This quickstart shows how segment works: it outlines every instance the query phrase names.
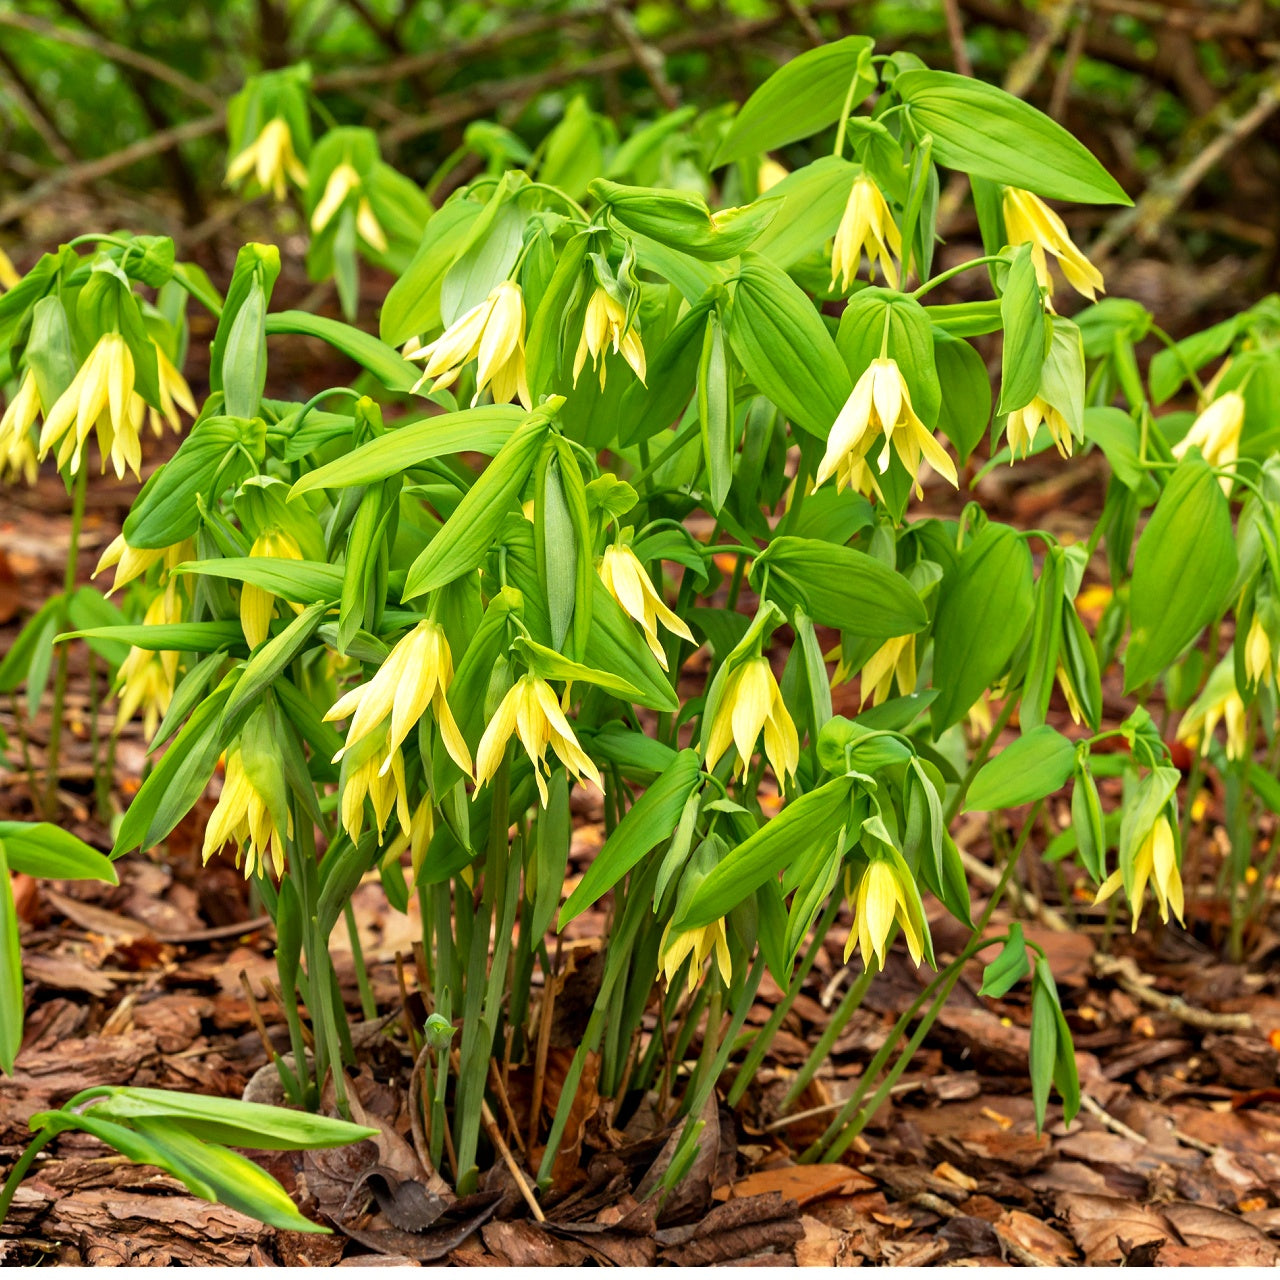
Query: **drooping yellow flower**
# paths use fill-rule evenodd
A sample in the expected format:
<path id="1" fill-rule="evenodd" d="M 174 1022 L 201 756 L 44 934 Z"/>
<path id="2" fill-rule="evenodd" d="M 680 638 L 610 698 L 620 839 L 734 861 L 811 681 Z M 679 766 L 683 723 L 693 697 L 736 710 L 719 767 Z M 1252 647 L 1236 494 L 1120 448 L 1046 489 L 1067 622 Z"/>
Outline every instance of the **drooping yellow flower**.
<path id="1" fill-rule="evenodd" d="M 732 970 L 724 919 L 721 918 L 703 927 L 684 931 L 671 937 L 672 922 L 668 922 L 661 939 L 659 962 L 664 981 L 668 988 L 673 984 L 685 959 L 692 957 L 687 976 L 686 987 L 689 992 L 694 991 L 708 958 L 713 958 L 715 966 L 725 986 L 731 986 Z"/>
<path id="2" fill-rule="evenodd" d="M 407 847 L 411 853 L 411 867 L 415 881 L 420 872 L 435 829 L 432 797 L 428 794 L 423 797 L 413 814 L 408 832 L 401 831 L 388 843 L 385 861 L 398 861 Z"/>
<path id="3" fill-rule="evenodd" d="M 704 751 L 707 770 L 712 770 L 732 745 L 738 758 L 735 770 L 740 777 L 745 775 L 758 740 L 763 732 L 764 753 L 780 787 L 788 775 L 794 779 L 799 760 L 799 739 L 794 723 L 786 707 L 767 658 L 758 655 L 741 663 L 730 672 L 725 682 L 713 720 L 705 737 Z"/>
<path id="4" fill-rule="evenodd" d="M 1244 664 L 1247 680 L 1250 686 L 1270 682 L 1272 674 L 1272 648 L 1270 638 L 1259 616 L 1255 613 L 1252 618 L 1244 648 Z"/>
<path id="5" fill-rule="evenodd" d="M 757 173 L 757 187 L 759 194 L 764 194 L 789 176 L 789 172 L 784 165 L 771 157 L 766 156 L 761 159 Z"/>
<path id="6" fill-rule="evenodd" d="M 520 677 L 506 694 L 481 738 L 476 756 L 476 784 L 482 787 L 495 775 L 503 760 L 507 743 L 515 734 L 533 764 L 535 777 L 544 808 L 549 801 L 544 775 L 549 778 L 551 770 L 545 757 L 549 746 L 577 782 L 587 779 L 602 790 L 597 768 L 581 747 L 550 685 L 542 678 L 529 673 Z"/>
<path id="7" fill-rule="evenodd" d="M 301 189 L 305 189 L 308 181 L 307 171 L 296 155 L 289 125 L 282 117 L 276 117 L 266 124 L 256 139 L 236 155 L 229 163 L 225 180 L 228 185 L 234 185 L 253 172 L 263 191 L 270 190 L 277 202 L 285 200 L 288 179 Z"/>
<path id="8" fill-rule="evenodd" d="M 454 674 L 451 650 L 442 626 L 432 620 L 423 620 L 395 645 L 371 680 L 343 694 L 324 716 L 326 722 L 351 717 L 344 747 L 334 756 L 335 763 L 391 718 L 386 737 L 387 762 L 430 706 L 447 752 L 469 777 L 473 771 L 470 753 L 445 696 Z"/>
<path id="9" fill-rule="evenodd" d="M 1067 704 L 1068 710 L 1074 724 L 1079 725 L 1085 720 L 1083 710 L 1078 694 L 1071 677 L 1062 663 L 1058 663 L 1056 669 L 1056 680 Z"/>
<path id="10" fill-rule="evenodd" d="M 118 733 L 141 708 L 144 719 L 144 734 L 150 740 L 155 733 L 161 716 L 167 712 L 174 691 L 180 654 L 176 651 L 146 649 L 131 647 L 117 674 L 119 705 L 115 724 Z M 157 593 L 144 614 L 144 625 L 149 626 L 181 623 L 183 614 L 182 599 L 172 578 L 165 588 Z"/>
<path id="11" fill-rule="evenodd" d="M 1207 755 L 1210 742 L 1219 723 L 1224 723 L 1226 730 L 1226 755 L 1229 760 L 1243 760 L 1248 756 L 1251 745 L 1248 732 L 1247 712 L 1242 698 L 1236 687 L 1233 664 L 1229 657 L 1215 668 L 1204 689 L 1182 716 L 1177 729 L 1177 740 L 1193 747 L 1199 746 L 1202 755 Z"/>
<path id="12" fill-rule="evenodd" d="M 604 289 L 597 286 L 587 304 L 581 337 L 576 352 L 573 373 L 573 383 L 575 387 L 588 358 L 598 373 L 601 391 L 605 388 L 607 365 L 604 357 L 610 346 L 615 354 L 620 353 L 643 385 L 646 378 L 646 359 L 637 321 L 627 325 L 626 309 Z"/>
<path id="13" fill-rule="evenodd" d="M 970 731 L 975 737 L 983 738 L 991 732 L 993 721 L 991 704 L 986 693 L 983 693 L 968 711 L 966 717 Z"/>
<path id="14" fill-rule="evenodd" d="M 104 595 L 109 596 L 146 572 L 154 565 L 163 561 L 168 570 L 195 557 L 195 542 L 192 538 L 163 548 L 134 548 L 129 545 L 123 532 L 115 537 L 103 552 L 91 576 L 95 578 L 106 569 L 114 567 L 115 572 L 112 584 Z"/>
<path id="15" fill-rule="evenodd" d="M 1039 285 L 1052 293 L 1052 282 L 1046 254 L 1055 257 L 1068 283 L 1078 292 L 1093 302 L 1098 292 L 1105 292 L 1104 280 L 1101 273 L 1073 242 L 1062 219 L 1038 197 L 1030 192 L 1014 187 L 1005 187 L 1003 197 L 1003 210 L 1007 240 L 1011 246 L 1029 242 Z"/>
<path id="16" fill-rule="evenodd" d="M 868 970 L 883 968 L 890 933 L 895 922 L 901 927 L 913 962 L 919 965 L 922 959 L 924 922 L 915 897 L 901 881 L 901 873 L 897 865 L 884 857 L 873 857 L 860 878 L 855 892 L 849 894 L 854 904 L 855 925 L 846 943 L 844 958 L 847 963 L 856 945 L 860 950 L 864 966 Z"/>
<path id="17" fill-rule="evenodd" d="M 1175 835 L 1167 817 L 1162 813 L 1139 846 L 1134 863 L 1133 891 L 1129 899 L 1132 915 L 1132 932 L 1137 931 L 1144 892 L 1149 880 L 1154 891 L 1162 921 L 1167 924 L 1171 909 L 1179 922 L 1183 924 L 1184 902 L 1183 886 L 1178 865 Z M 1095 905 L 1111 897 L 1124 883 L 1123 871 L 1119 868 L 1104 881 L 1095 898 Z"/>
<path id="18" fill-rule="evenodd" d="M 109 455 L 118 478 L 123 478 L 126 468 L 140 478 L 141 451 L 139 433 L 145 404 L 135 392 L 135 365 L 131 350 L 120 332 L 103 333 L 67 388 L 49 410 L 40 436 L 39 455 L 42 460 L 56 442 L 60 442 L 56 461 L 60 469 L 70 464 L 70 472 L 77 473 L 82 465 L 84 444 L 95 427 L 104 470 Z"/>
<path id="19" fill-rule="evenodd" d="M 323 193 L 311 216 L 311 230 L 318 234 L 328 226 L 352 193 L 360 191 L 363 185 L 360 175 L 351 164 L 344 162 L 336 166 L 330 173 Z M 378 252 L 385 252 L 388 248 L 386 237 L 367 197 L 362 194 L 357 201 L 356 229 L 361 238 Z"/>
<path id="20" fill-rule="evenodd" d="M 917 671 L 914 634 L 887 639 L 862 667 L 860 675 L 862 706 L 870 699 L 873 705 L 879 705 L 889 697 L 895 678 L 900 696 L 915 692 Z"/>
<path id="21" fill-rule="evenodd" d="M 1011 456 L 1010 463 L 1029 455 L 1039 426 L 1044 423 L 1061 457 L 1068 458 L 1072 455 L 1074 441 L 1069 423 L 1061 412 L 1037 395 L 1028 405 L 1009 414 L 1006 423 L 1005 433 Z"/>
<path id="22" fill-rule="evenodd" d="M 29 485 L 35 483 L 38 470 L 38 462 L 31 430 L 44 410 L 34 372 L 27 368 L 16 392 L 0 418 L 0 478 L 23 476 Z"/>
<path id="23" fill-rule="evenodd" d="M 1173 456 L 1180 460 L 1194 447 L 1198 449 L 1207 463 L 1215 467 L 1231 466 L 1238 459 L 1240 439 L 1245 415 L 1245 401 L 1239 391 L 1229 391 L 1211 401 L 1199 414 L 1184 437 L 1172 449 Z M 1219 481 L 1224 491 L 1229 493 L 1232 482 L 1230 477 L 1222 476 Z"/>
<path id="24" fill-rule="evenodd" d="M 207 824 L 201 859 L 205 863 L 229 841 L 234 841 L 237 847 L 237 864 L 243 854 L 243 867 L 246 880 L 257 873 L 266 873 L 269 858 L 277 880 L 283 876 L 285 868 L 285 840 L 264 798 L 254 786 L 244 766 L 241 750 L 237 746 L 227 753 L 225 776 L 222 791 Z M 292 813 L 287 813 L 286 819 L 288 837 L 293 835 Z"/>
<path id="25" fill-rule="evenodd" d="M 156 345 L 160 409 L 148 406 L 147 415 L 150 428 L 154 436 L 161 438 L 166 422 L 175 434 L 181 433 L 181 420 L 177 411 L 179 406 L 191 417 L 197 416 L 197 408 L 188 384 L 182 374 L 173 364 L 160 346 Z"/>
<path id="26" fill-rule="evenodd" d="M 340 815 L 343 826 L 353 843 L 358 841 L 363 830 L 364 804 L 366 797 L 372 801 L 380 845 L 382 843 L 387 823 L 394 808 L 402 833 L 412 835 L 412 819 L 408 800 L 402 752 L 397 749 L 384 755 L 374 750 L 360 763 L 346 770 L 340 802 Z"/>
<path id="27" fill-rule="evenodd" d="M 642 628 L 651 651 L 664 670 L 668 668 L 667 658 L 658 637 L 657 626 L 659 622 L 671 632 L 694 644 L 694 637 L 686 623 L 667 606 L 647 575 L 643 565 L 630 547 L 620 544 L 613 544 L 606 548 L 599 566 L 599 575 L 608 592 L 618 603 Z"/>
<path id="28" fill-rule="evenodd" d="M 832 259 L 831 289 L 840 280 L 842 289 L 847 291 L 856 275 L 864 250 L 869 263 L 878 261 L 882 274 L 891 288 L 898 288 L 898 270 L 894 259 L 902 257 L 901 235 L 885 198 L 874 182 L 864 172 L 854 180 L 833 244 Z"/>
<path id="29" fill-rule="evenodd" d="M 884 442 L 876 464 L 881 475 L 889 469 L 892 446 L 915 483 L 917 496 L 923 496 L 918 476 L 922 458 L 957 488 L 959 483 L 954 461 L 914 412 L 907 384 L 895 359 L 881 356 L 872 361 L 860 378 L 831 428 L 827 448 L 815 478 L 815 489 L 835 474 L 839 490 L 854 485 L 858 467 L 864 465 L 874 440 L 883 433 Z"/>
<path id="30" fill-rule="evenodd" d="M 476 392 L 471 403 L 475 406 L 486 387 L 491 384 L 494 403 L 507 403 L 517 396 L 526 409 L 533 407 L 526 376 L 524 336 L 525 312 L 522 291 L 515 281 L 505 281 L 491 291 L 485 300 L 465 313 L 438 338 L 425 345 L 409 343 L 403 353 L 407 359 L 426 361 L 423 374 L 413 391 L 430 381 L 432 391 L 447 388 L 455 382 L 463 367 L 472 359 L 477 359 Z"/>
<path id="31" fill-rule="evenodd" d="M 270 623 L 274 615 L 275 594 L 248 581 L 242 585 L 240 600 L 240 618 L 246 641 L 252 651 L 268 638 Z M 249 552 L 251 558 L 279 558 L 300 560 L 304 558 L 296 539 L 286 531 L 273 527 L 265 530 L 256 537 Z"/>
<path id="32" fill-rule="evenodd" d="M 7 290 L 11 289 L 21 282 L 22 277 L 14 267 L 10 258 L 4 251 L 0 249 L 0 288 Z"/>

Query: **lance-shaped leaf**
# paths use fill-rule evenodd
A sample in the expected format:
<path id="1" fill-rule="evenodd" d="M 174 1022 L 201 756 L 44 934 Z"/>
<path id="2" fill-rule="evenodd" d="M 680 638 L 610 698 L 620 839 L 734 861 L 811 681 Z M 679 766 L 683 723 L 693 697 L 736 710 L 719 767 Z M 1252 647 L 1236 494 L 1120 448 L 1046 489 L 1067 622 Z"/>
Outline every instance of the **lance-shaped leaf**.
<path id="1" fill-rule="evenodd" d="M 702 927 L 723 916 L 817 842 L 831 840 L 847 820 L 854 779 L 842 775 L 793 801 L 736 848 L 704 879 L 673 928 L 686 929 Z"/>
<path id="2" fill-rule="evenodd" d="M 461 500 L 453 513 L 410 567 L 402 597 L 406 601 L 440 587 L 477 568 L 490 549 L 507 514 L 511 511 L 532 469 L 548 429 L 548 415 L 542 410 L 528 416 Z"/>
<path id="3" fill-rule="evenodd" d="M 118 880 L 111 860 L 63 828 L 48 823 L 0 822 L 0 841 L 6 849 L 10 870 L 45 879 L 94 880 L 116 885 Z"/>
<path id="4" fill-rule="evenodd" d="M 894 79 L 893 90 L 909 107 L 910 125 L 918 137 L 931 136 L 933 158 L 938 164 L 998 183 L 1019 187 L 1047 197 L 1081 203 L 1132 203 L 1101 163 L 1070 133 L 1035 108 L 1003 90 L 979 80 L 949 72 L 909 69 Z"/>
<path id="5" fill-rule="evenodd" d="M 1235 579 L 1237 560 L 1228 501 L 1208 464 L 1192 454 L 1172 474 L 1137 544 L 1130 590 L 1131 636 L 1124 660 L 1126 693 L 1143 685 L 1162 673 L 1194 640 L 1223 607 Z"/>
<path id="6" fill-rule="evenodd" d="M 379 339 L 352 326 L 331 318 L 293 310 L 267 314 L 264 327 L 266 335 L 299 334 L 319 338 L 363 367 L 391 391 L 409 392 L 420 378 L 420 370 Z"/>
<path id="7" fill-rule="evenodd" d="M 974 779 L 968 794 L 966 808 L 970 810 L 986 811 L 1015 808 L 1051 794 L 1063 786 L 1072 772 L 1075 761 L 1075 750 L 1071 741 L 1049 725 L 1042 724 L 1023 735 L 982 767 Z"/>
<path id="8" fill-rule="evenodd" d="M 700 773 L 698 754 L 685 748 L 629 810 L 611 834 L 561 911 L 558 924 L 560 929 L 602 897 L 646 855 L 673 832 Z"/>

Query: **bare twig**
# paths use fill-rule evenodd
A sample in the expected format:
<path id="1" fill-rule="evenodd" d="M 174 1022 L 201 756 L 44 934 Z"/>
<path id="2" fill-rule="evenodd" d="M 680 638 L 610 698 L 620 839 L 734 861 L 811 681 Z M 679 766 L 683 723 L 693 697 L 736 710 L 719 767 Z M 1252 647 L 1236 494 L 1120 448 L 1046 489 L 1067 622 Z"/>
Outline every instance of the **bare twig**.
<path id="1" fill-rule="evenodd" d="M 667 110 L 675 110 L 679 105 L 679 98 L 667 79 L 665 71 L 665 60 L 661 52 L 641 39 L 635 29 L 631 16 L 620 3 L 609 4 L 608 15 L 610 22 L 627 47 L 635 63 L 649 81 L 659 99 Z"/>
<path id="2" fill-rule="evenodd" d="M 61 25 L 32 14 L 4 10 L 0 15 L 0 25 L 72 46 L 86 49 L 122 66 L 126 66 L 169 85 L 214 111 L 222 106 L 223 99 L 214 91 L 158 60 L 91 32 Z"/>
<path id="3" fill-rule="evenodd" d="M 957 0 L 942 0 L 949 41 L 955 69 L 958 73 L 967 76 L 973 76 L 973 66 L 966 47 L 963 23 Z"/>
<path id="4" fill-rule="evenodd" d="M 1152 979 L 1140 971 L 1131 957 L 1117 957 L 1098 953 L 1093 956 L 1094 969 L 1101 977 L 1115 979 L 1125 992 L 1141 1003 L 1170 1015 L 1187 1025 L 1203 1030 L 1228 1031 L 1251 1031 L 1255 1024 L 1248 1013 L 1216 1013 L 1190 1005 L 1180 997 L 1166 994 L 1155 989 Z"/>

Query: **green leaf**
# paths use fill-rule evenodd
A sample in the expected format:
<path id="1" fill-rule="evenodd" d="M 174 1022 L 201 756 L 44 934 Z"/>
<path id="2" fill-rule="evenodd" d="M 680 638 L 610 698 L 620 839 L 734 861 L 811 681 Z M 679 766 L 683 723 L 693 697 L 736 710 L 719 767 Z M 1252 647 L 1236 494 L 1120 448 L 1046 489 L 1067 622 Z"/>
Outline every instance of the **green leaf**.
<path id="1" fill-rule="evenodd" d="M 19 928 L 5 841 L 0 837 L 0 1070 L 12 1076 L 16 1057 L 22 1043 L 24 1014 L 24 991 Z"/>
<path id="2" fill-rule="evenodd" d="M 294 603 L 323 603 L 336 604 L 342 596 L 343 567 L 322 562 L 270 557 L 250 557 L 246 556 L 183 562 L 171 571 L 178 574 L 198 574 L 226 579 L 239 584 L 250 583 Z"/>
<path id="3" fill-rule="evenodd" d="M 824 440 L 853 388 L 847 369 L 828 331 L 809 298 L 783 271 L 757 253 L 744 254 L 725 323 L 734 355 L 757 390 L 768 398 L 796 425 Z"/>
<path id="4" fill-rule="evenodd" d="M 199 1140 L 258 1150 L 303 1150 L 341 1146 L 377 1136 L 378 1131 L 340 1119 L 263 1104 L 183 1092 L 139 1087 L 120 1087 L 93 1106 L 93 1114 L 129 1124 L 138 1119 L 163 1120 Z"/>
<path id="5" fill-rule="evenodd" d="M 1016 921 L 1010 925 L 1008 938 L 997 957 L 985 967 L 982 983 L 978 995 L 999 999 L 1004 996 L 1014 985 L 1031 972 L 1022 925 Z"/>
<path id="6" fill-rule="evenodd" d="M 1075 751 L 1072 742 L 1049 725 L 1042 724 L 1023 735 L 982 767 L 974 779 L 967 798 L 966 810 L 985 811 L 1015 808 L 1051 794 L 1064 786 L 1074 767 Z"/>
<path id="7" fill-rule="evenodd" d="M 1071 807 L 1072 823 L 1080 862 L 1096 884 L 1101 882 L 1105 873 L 1105 858 L 1107 847 L 1106 826 L 1096 783 L 1087 764 L 1076 768 Z"/>
<path id="8" fill-rule="evenodd" d="M 64 829 L 49 823 L 0 822 L 0 840 L 7 852 L 9 869 L 42 879 L 73 880 L 94 880 L 117 885 L 118 879 L 110 859 Z"/>
<path id="9" fill-rule="evenodd" d="M 997 413 L 1011 413 L 1029 404 L 1039 391 L 1046 350 L 1047 327 L 1030 244 L 1022 244 L 1016 249 L 1008 273 L 1001 298 L 1003 337 L 1001 387 Z"/>
<path id="10" fill-rule="evenodd" d="M 409 568 L 402 599 L 406 601 L 436 589 L 477 568 L 489 551 L 508 513 L 513 509 L 533 467 L 549 426 L 546 412 L 538 411 L 526 418 L 461 500 L 456 509 Z"/>
<path id="11" fill-rule="evenodd" d="M 1034 1113 L 1038 1132 L 1043 1131 L 1050 1088 L 1053 1078 L 1058 1046 L 1058 1029 L 1057 1002 L 1047 987 L 1037 979 L 1033 985 L 1030 1037 L 1029 1063 Z"/>
<path id="12" fill-rule="evenodd" d="M 942 393 L 935 361 L 932 326 L 924 307 L 912 296 L 889 289 L 874 286 L 859 291 L 850 301 L 842 316 L 836 340 L 851 379 L 857 380 L 883 351 L 897 362 L 911 394 L 912 406 L 930 431 L 936 426 L 940 411 Z"/>
<path id="13" fill-rule="evenodd" d="M 717 314 L 713 312 L 709 317 L 705 330 L 697 382 L 697 400 L 704 459 L 708 477 L 712 510 L 718 513 L 723 506 L 733 479 L 733 460 L 735 449 L 735 431 L 733 389 L 723 329 Z"/>
<path id="14" fill-rule="evenodd" d="M 1236 575 L 1237 558 L 1228 501 L 1210 467 L 1194 453 L 1182 462 L 1172 474 L 1138 542 L 1130 588 L 1131 637 L 1124 658 L 1126 694 L 1160 675 L 1196 638 L 1225 605 Z"/>
<path id="15" fill-rule="evenodd" d="M 440 457 L 447 457 L 464 452 L 474 452 L 492 456 L 500 451 L 528 415 L 520 407 L 507 405 L 486 405 L 429 418 L 403 426 L 394 427 L 385 434 L 301 476 L 289 491 L 289 500 L 318 489 L 342 488 L 376 483 Z"/>
<path id="16" fill-rule="evenodd" d="M 843 110 L 847 112 L 864 100 L 876 85 L 876 77 L 869 60 L 873 42 L 866 36 L 850 36 L 802 53 L 775 72 L 750 97 L 719 146 L 711 165 L 712 169 L 761 152 L 770 151 L 816 133 L 835 122 Z"/>
<path id="17" fill-rule="evenodd" d="M 283 630 L 257 649 L 247 662 L 228 700 L 223 713 L 223 722 L 229 724 L 243 710 L 260 697 L 290 662 L 294 659 L 314 633 L 330 606 L 329 601 L 320 601 L 309 606 L 294 618 Z"/>
<path id="18" fill-rule="evenodd" d="M 761 581 L 767 567 L 769 595 L 792 606 L 800 605 L 815 622 L 858 636 L 885 639 L 918 632 L 928 624 L 927 611 L 913 585 L 903 576 L 866 552 L 818 540 L 785 536 L 774 539 L 752 567 L 752 582 Z"/>
<path id="19" fill-rule="evenodd" d="M 659 844 L 669 838 L 700 775 L 699 755 L 686 747 L 627 812 L 606 841 L 560 912 L 558 926 L 560 930 L 597 901 Z"/>
<path id="20" fill-rule="evenodd" d="M 160 624 L 127 624 L 93 628 L 65 633 L 57 637 L 58 641 L 76 639 L 98 639 L 109 640 L 151 651 L 170 651 L 208 653 L 244 642 L 243 630 L 237 621 Z"/>
<path id="21" fill-rule="evenodd" d="M 1081 203 L 1132 203 L 1101 163 L 1066 130 L 1027 103 L 990 84 L 950 72 L 910 69 L 895 78 L 892 89 L 909 108 L 910 125 L 918 137 L 931 136 L 933 159 L 941 165 L 1002 184 L 1023 188 L 1045 197 Z"/>
<path id="22" fill-rule="evenodd" d="M 837 777 L 793 801 L 737 847 L 704 879 L 673 928 L 696 929 L 721 918 L 768 880 L 818 842 L 833 839 L 847 819 L 854 780 L 848 777 Z"/>
<path id="23" fill-rule="evenodd" d="M 299 311 L 290 310 L 268 314 L 265 320 L 266 335 L 299 334 L 319 338 L 360 365 L 391 391 L 410 392 L 419 379 L 421 371 L 380 339 L 335 319 Z"/>
<path id="24" fill-rule="evenodd" d="M 1033 605 L 1032 562 L 1028 547 L 1015 530 L 1005 525 L 989 524 L 966 546 L 956 567 L 943 577 L 934 626 L 934 656 L 933 685 L 940 693 L 930 709 L 935 736 L 964 716 L 988 687 L 1002 674 L 1020 641 L 1030 619 Z"/>
<path id="25" fill-rule="evenodd" d="M 963 339 L 951 337 L 939 329 L 934 329 L 934 358 L 939 384 L 944 390 L 941 397 L 937 426 L 950 440 L 963 464 L 986 435 L 992 412 L 991 382 L 985 362 L 973 346 Z"/>

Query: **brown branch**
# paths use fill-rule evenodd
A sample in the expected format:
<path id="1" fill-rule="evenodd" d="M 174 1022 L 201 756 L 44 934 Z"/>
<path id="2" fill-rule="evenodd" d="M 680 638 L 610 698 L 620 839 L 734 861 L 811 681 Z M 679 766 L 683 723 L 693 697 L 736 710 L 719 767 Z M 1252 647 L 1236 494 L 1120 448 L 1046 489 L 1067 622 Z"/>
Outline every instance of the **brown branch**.
<path id="1" fill-rule="evenodd" d="M 62 164 L 74 164 L 77 158 L 72 148 L 38 99 L 32 86 L 27 82 L 20 69 L 4 47 L 0 45 L 0 65 L 5 73 L 3 77 L 7 91 L 15 101 L 53 157 Z"/>
<path id="2" fill-rule="evenodd" d="M 955 70 L 962 75 L 973 76 L 973 66 L 965 44 L 965 36 L 962 17 L 956 0 L 942 0 L 949 42 L 952 53 Z"/>
<path id="3" fill-rule="evenodd" d="M 608 5 L 608 15 L 610 22 L 627 47 L 634 62 L 647 78 L 665 109 L 674 110 L 680 105 L 679 98 L 667 79 L 665 71 L 665 59 L 660 51 L 641 40 L 636 31 L 630 15 L 620 4 L 615 3 Z"/>
<path id="4" fill-rule="evenodd" d="M 5 26 L 67 45 L 86 49 L 106 59 L 166 83 L 212 110 L 221 106 L 222 98 L 212 90 L 162 62 L 90 31 L 82 31 L 57 24 L 34 15 L 10 11 L 0 12 L 0 26 Z"/>
<path id="5" fill-rule="evenodd" d="M 0 205 L 0 226 L 7 225 L 41 203 L 50 195 L 65 188 L 86 185 L 136 163 L 164 153 L 181 144 L 216 132 L 224 126 L 225 113 L 225 108 L 207 116 L 162 130 L 107 156 L 81 162 L 58 171 L 31 186 L 28 190 Z"/>

